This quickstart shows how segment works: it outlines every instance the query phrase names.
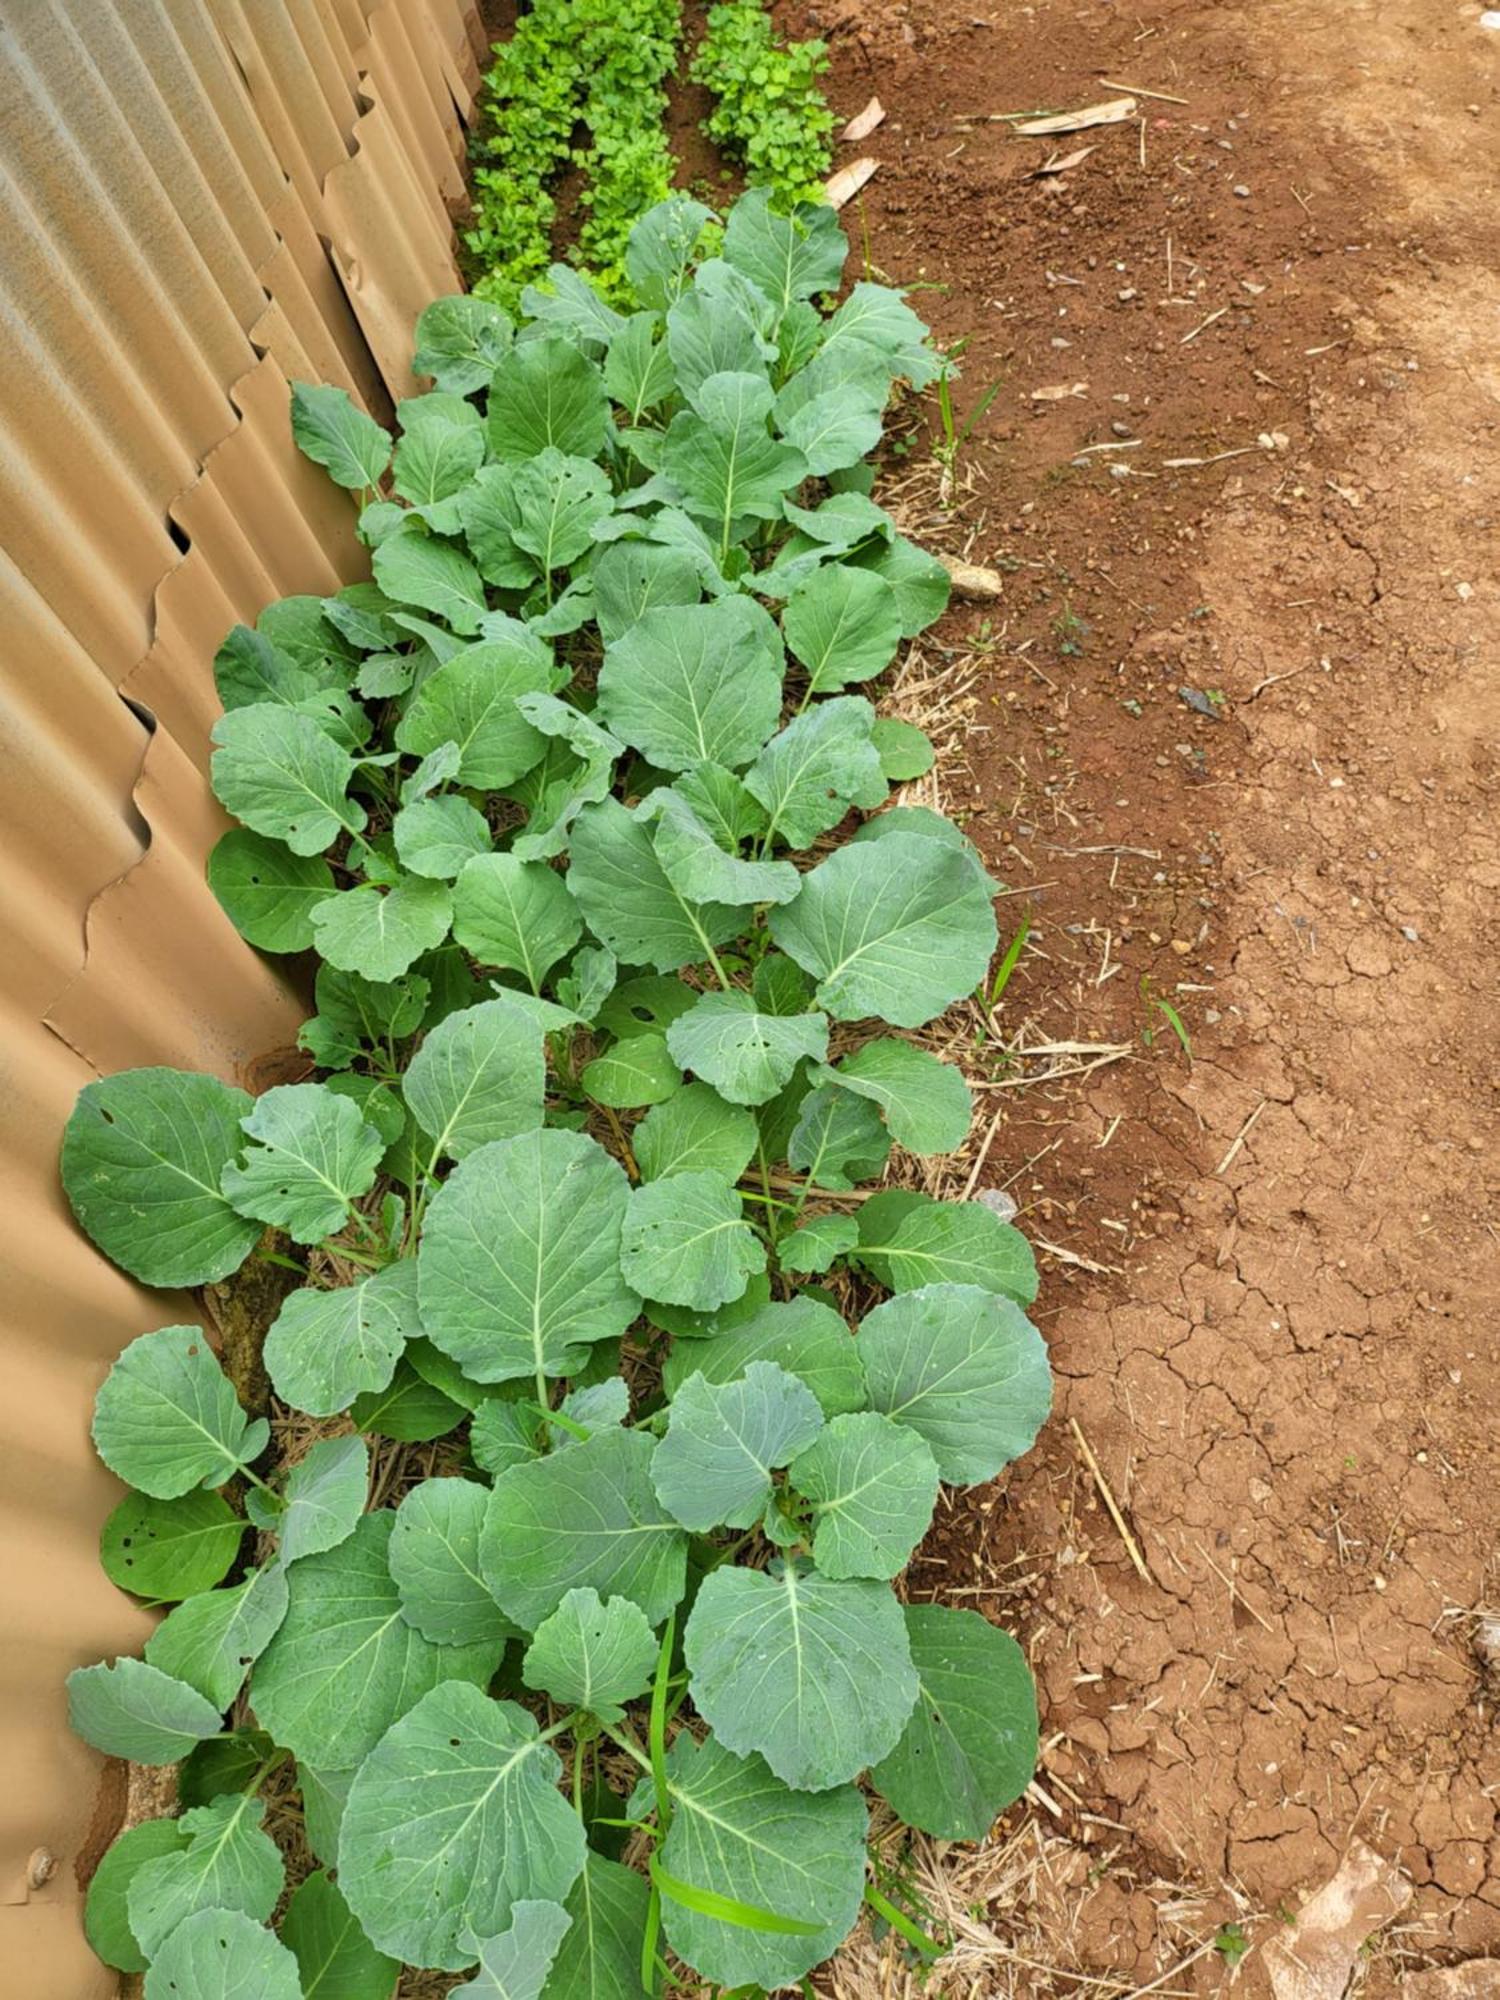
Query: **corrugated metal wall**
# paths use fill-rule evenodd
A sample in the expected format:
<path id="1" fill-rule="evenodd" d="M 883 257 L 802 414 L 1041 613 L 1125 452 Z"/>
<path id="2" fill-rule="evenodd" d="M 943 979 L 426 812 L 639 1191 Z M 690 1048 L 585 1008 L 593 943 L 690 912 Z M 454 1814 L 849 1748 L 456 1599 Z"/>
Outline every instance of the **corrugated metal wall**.
<path id="1" fill-rule="evenodd" d="M 215 703 L 209 662 L 226 628 L 284 593 L 327 590 L 364 571 L 348 499 L 293 453 L 287 423 L 288 377 L 340 381 L 376 409 L 410 389 L 411 325 L 424 302 L 457 287 L 448 206 L 462 194 L 462 127 L 483 46 L 467 0 L 0 0 L 0 415 L 5 503 L 0 518 L 0 1092 L 0 1307 L 6 1322 L 0 1425 L 0 1558 L 5 1565 L 0 1671 L 0 1960 L 7 2000 L 91 2000 L 114 1986 L 81 1941 L 77 1868 L 109 1827 L 99 1761 L 66 1734 L 61 1683 L 71 1665 L 140 1645 L 144 1621 L 99 1572 L 96 1535 L 116 1492 L 88 1446 L 88 1409 L 107 1364 L 131 1336 L 192 1310 L 186 1301 L 143 1292 L 96 1256 L 73 1228 L 55 1176 L 60 1130 L 78 1088 L 96 1073 L 145 1062 L 201 1066 L 231 1077 L 289 1036 L 305 1008 L 233 933 L 203 884 L 203 857 L 224 823 L 204 781 Z"/>

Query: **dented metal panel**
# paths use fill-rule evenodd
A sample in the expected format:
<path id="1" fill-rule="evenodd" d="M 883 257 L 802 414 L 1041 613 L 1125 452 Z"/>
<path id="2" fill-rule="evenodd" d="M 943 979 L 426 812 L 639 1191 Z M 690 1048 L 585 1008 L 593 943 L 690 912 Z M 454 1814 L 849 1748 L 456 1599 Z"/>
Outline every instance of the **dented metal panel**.
<path id="1" fill-rule="evenodd" d="M 99 1571 L 97 1531 L 117 1492 L 87 1439 L 91 1398 L 113 1355 L 139 1331 L 194 1312 L 192 1300 L 144 1292 L 96 1255 L 74 1228 L 55 1173 L 60 1131 L 77 1090 L 95 1074 L 151 1061 L 205 1067 L 242 1081 L 302 1018 L 304 996 L 235 936 L 203 884 L 203 857 L 224 823 L 204 778 L 215 703 L 210 659 L 227 626 L 289 591 L 327 591 L 364 570 L 348 501 L 292 450 L 286 418 L 289 378 L 338 380 L 378 412 L 410 389 L 411 326 L 425 300 L 458 287 L 449 212 L 462 193 L 462 128 L 483 47 L 471 6 L 442 0 L 0 0 L 0 440 L 8 495 L 0 529 L 0 938 L 0 1181 L 6 1397 L 0 1407 L 0 1527 L 7 1636 L 0 1661 L 0 1959 L 14 2000 L 90 2000 L 115 1988 L 82 1942 L 79 1885 L 118 1824 L 124 1785 L 65 1730 L 61 1680 L 72 1665 L 140 1646 L 147 1620 Z"/>

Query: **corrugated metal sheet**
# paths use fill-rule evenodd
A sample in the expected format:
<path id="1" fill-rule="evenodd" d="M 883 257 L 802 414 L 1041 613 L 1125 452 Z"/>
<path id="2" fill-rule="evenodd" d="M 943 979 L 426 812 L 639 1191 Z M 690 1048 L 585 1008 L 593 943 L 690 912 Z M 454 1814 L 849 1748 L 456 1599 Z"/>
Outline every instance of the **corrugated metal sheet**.
<path id="1" fill-rule="evenodd" d="M 210 658 L 226 628 L 286 592 L 326 590 L 363 571 L 348 501 L 292 450 L 287 425 L 288 377 L 341 381 L 376 411 L 409 389 L 411 324 L 428 298 L 458 288 L 448 208 L 462 193 L 462 128 L 483 47 L 471 6 L 450 0 L 0 0 L 0 440 L 8 488 L 0 538 L 0 938 L 0 1175 L 6 1392 L 0 1411 L 0 1530 L 7 1628 L 0 1664 L 0 1949 L 7 2000 L 94 2000 L 114 1987 L 81 1940 L 78 1880 L 119 1808 L 95 1758 L 65 1732 L 61 1680 L 71 1665 L 139 1646 L 145 1621 L 99 1572 L 96 1535 L 116 1490 L 93 1458 L 86 1429 L 93 1393 L 112 1357 L 135 1333 L 192 1310 L 188 1302 L 142 1291 L 94 1254 L 73 1227 L 55 1175 L 60 1131 L 76 1092 L 93 1074 L 147 1061 L 206 1067 L 233 1078 L 290 1035 L 302 1002 L 229 928 L 203 884 L 203 857 L 224 823 L 204 779 L 215 703 Z"/>

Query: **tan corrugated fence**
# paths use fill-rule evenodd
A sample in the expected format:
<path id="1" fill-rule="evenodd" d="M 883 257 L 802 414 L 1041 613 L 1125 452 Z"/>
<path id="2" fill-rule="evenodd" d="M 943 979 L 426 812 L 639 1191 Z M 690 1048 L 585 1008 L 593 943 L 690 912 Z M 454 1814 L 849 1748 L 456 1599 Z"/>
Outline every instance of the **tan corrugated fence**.
<path id="1" fill-rule="evenodd" d="M 96 1758 L 65 1733 L 61 1680 L 71 1665 L 139 1646 L 145 1622 L 98 1570 L 96 1536 L 116 1490 L 92 1458 L 86 1427 L 93 1393 L 111 1358 L 136 1332 L 191 1313 L 189 1301 L 142 1291 L 97 1257 L 72 1226 L 55 1174 L 60 1131 L 77 1089 L 94 1074 L 144 1062 L 200 1066 L 232 1078 L 289 1035 L 306 1009 L 225 922 L 203 882 L 203 857 L 224 823 L 204 780 L 215 701 L 210 658 L 227 627 L 288 592 L 327 590 L 365 571 L 348 500 L 294 453 L 287 428 L 288 377 L 342 382 L 375 409 L 410 389 L 411 325 L 426 300 L 458 287 L 448 209 L 462 192 L 462 128 L 483 43 L 464 0 L 0 0 L 1 426 L 5 460 L 0 540 L 3 1109 L 5 1392 L 0 1408 L 0 1543 L 7 1571 L 0 1690 L 0 1963 L 7 2000 L 92 2000 L 115 1989 L 81 1940 L 77 1872 L 117 1809 Z"/>

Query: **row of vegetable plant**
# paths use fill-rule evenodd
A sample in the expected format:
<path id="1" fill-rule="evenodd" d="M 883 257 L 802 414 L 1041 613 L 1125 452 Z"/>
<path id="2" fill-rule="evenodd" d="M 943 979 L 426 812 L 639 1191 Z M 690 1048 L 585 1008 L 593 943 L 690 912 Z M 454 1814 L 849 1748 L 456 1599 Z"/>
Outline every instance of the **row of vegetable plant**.
<path id="1" fill-rule="evenodd" d="M 584 216 L 575 253 L 610 298 L 629 297 L 623 259 L 631 226 L 670 192 L 675 164 L 663 124 L 665 81 L 674 64 L 681 31 L 681 0 L 536 0 L 506 41 L 496 44 L 472 149 L 473 214 L 464 241 L 476 268 L 474 292 L 513 311 L 524 286 L 542 277 L 549 263 L 556 210 L 553 187 L 570 165 L 582 172 Z M 578 126 L 587 127 L 587 144 L 574 144 Z"/>
<path id="2" fill-rule="evenodd" d="M 847 245 L 827 207 L 780 217 L 763 191 L 742 198 L 701 255 L 710 211 L 677 195 L 636 225 L 625 256 L 634 309 L 618 312 L 567 266 L 526 294 L 518 327 L 492 301 L 448 298 L 422 315 L 415 363 L 437 386 L 399 405 L 394 438 L 334 388 L 297 388 L 292 421 L 301 447 L 357 498 L 374 581 L 275 604 L 219 652 L 213 785 L 239 824 L 213 851 L 211 884 L 245 938 L 268 953 L 317 952 L 316 1010 L 300 1037 L 321 1078 L 248 1095 L 209 1075 L 143 1068 L 89 1085 L 66 1130 L 62 1175 L 78 1220 L 109 1257 L 150 1286 L 206 1286 L 259 1259 L 290 1286 L 263 1342 L 276 1422 L 246 1412 L 199 1323 L 170 1324 L 130 1344 L 98 1392 L 94 1441 L 129 1489 L 102 1538 L 110 1576 L 168 1610 L 144 1651 L 69 1677 L 73 1725 L 105 1753 L 179 1769 L 180 1812 L 122 1833 L 90 1886 L 88 1934 L 109 1964 L 146 1973 L 146 2000 L 382 2000 L 407 1965 L 467 1973 L 462 1996 L 634 1996 L 681 1975 L 747 1995 L 806 1980 L 870 1902 L 923 1947 L 922 1934 L 867 1881 L 867 1786 L 915 1829 L 977 1841 L 1032 1774 L 1035 1698 L 1020 1647 L 972 1610 L 901 1601 L 895 1587 L 947 1484 L 986 1482 L 1030 1446 L 1051 1398 L 1029 1246 L 986 1205 L 879 1183 L 894 1152 L 940 1155 L 964 1144 L 972 1107 L 963 1076 L 911 1036 L 984 978 L 996 944 L 992 880 L 956 824 L 887 795 L 931 757 L 924 738 L 859 694 L 944 607 L 948 578 L 867 495 L 889 392 L 937 371 L 922 325 L 896 291 L 859 282 L 833 311 Z M 266 1824 L 266 1795 L 296 1798 L 315 1869 L 285 1902 L 286 1860 Z"/>
<path id="3" fill-rule="evenodd" d="M 826 44 L 816 39 L 787 42 L 778 37 L 762 0 L 723 0 L 708 11 L 706 32 L 691 66 L 691 76 L 711 92 L 716 102 L 702 128 L 728 158 L 742 165 L 748 185 L 768 188 L 779 206 L 820 200 L 832 160 L 831 137 L 835 120 L 817 81 L 830 68 Z"/>
<path id="4" fill-rule="evenodd" d="M 581 175 L 581 224 L 572 254 L 612 303 L 628 304 L 631 294 L 624 253 L 635 222 L 669 195 L 677 168 L 664 125 L 669 77 L 682 33 L 681 0 L 535 0 L 506 41 L 496 44 L 473 144 L 473 215 L 464 239 L 476 269 L 474 292 L 514 311 L 524 286 L 540 278 L 550 259 L 556 217 L 555 184 L 570 166 Z M 712 8 L 690 73 L 716 100 L 702 129 L 743 172 L 750 186 L 767 188 L 781 210 L 822 197 L 834 120 L 816 81 L 829 67 L 822 41 L 781 43 L 760 0 L 730 0 Z M 579 126 L 587 129 L 587 144 L 574 143 Z"/>

